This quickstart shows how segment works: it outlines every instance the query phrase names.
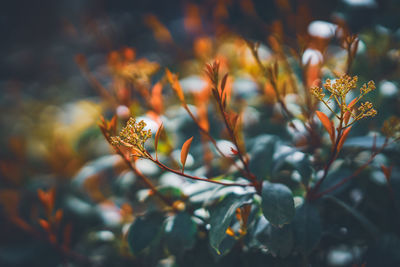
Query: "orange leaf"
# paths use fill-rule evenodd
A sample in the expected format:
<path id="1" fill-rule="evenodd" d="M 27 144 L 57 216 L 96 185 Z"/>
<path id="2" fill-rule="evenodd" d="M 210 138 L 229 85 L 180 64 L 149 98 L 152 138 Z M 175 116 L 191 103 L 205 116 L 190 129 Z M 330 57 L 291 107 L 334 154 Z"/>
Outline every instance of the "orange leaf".
<path id="1" fill-rule="evenodd" d="M 201 104 L 203 105 L 198 106 L 198 113 L 199 121 L 199 125 L 204 131 L 208 132 L 209 130 L 209 124 L 207 114 L 207 105 L 205 104 Z"/>
<path id="2" fill-rule="evenodd" d="M 55 214 L 55 217 L 54 218 L 56 223 L 59 224 L 61 222 L 63 215 L 63 210 L 59 209 L 58 209 Z"/>
<path id="3" fill-rule="evenodd" d="M 351 129 L 351 126 L 349 127 L 344 130 L 342 135 L 338 144 L 337 151 L 337 153 L 339 153 L 349 133 Z"/>
<path id="4" fill-rule="evenodd" d="M 233 237 L 235 236 L 235 234 L 232 228 L 230 227 L 229 226 L 226 230 L 226 234 Z"/>
<path id="5" fill-rule="evenodd" d="M 115 114 L 108 124 L 108 128 L 107 130 L 111 132 L 114 136 L 116 133 L 117 121 L 117 117 Z"/>
<path id="6" fill-rule="evenodd" d="M 163 88 L 161 83 L 159 82 L 158 82 L 153 86 L 152 90 L 150 102 L 153 109 L 156 113 L 161 114 L 163 110 L 163 105 L 162 90 Z"/>
<path id="7" fill-rule="evenodd" d="M 350 111 L 346 111 L 344 117 L 344 121 L 346 126 L 347 125 L 350 119 L 351 112 Z M 352 110 L 355 103 L 356 103 L 357 99 L 358 98 L 356 98 L 352 100 L 348 106 L 348 109 Z"/>
<path id="8" fill-rule="evenodd" d="M 50 231 L 50 227 L 49 223 L 45 220 L 41 219 L 39 219 L 39 223 L 44 230 L 49 231 Z"/>
<path id="9" fill-rule="evenodd" d="M 156 133 L 155 137 L 155 141 L 154 148 L 155 146 L 156 159 L 158 159 L 157 149 L 160 136 L 161 133 L 163 129 L 163 124 L 161 124 Z"/>
<path id="10" fill-rule="evenodd" d="M 225 116 L 228 118 L 229 124 L 229 125 L 233 131 L 235 129 L 239 118 L 239 115 L 236 113 L 232 112 L 230 113 L 224 112 Z"/>
<path id="11" fill-rule="evenodd" d="M 173 74 L 167 69 L 166 68 L 166 72 L 167 78 L 168 80 L 171 85 L 172 89 L 177 93 L 178 97 L 183 104 L 185 102 L 184 97 L 183 91 L 176 76 Z"/>
<path id="12" fill-rule="evenodd" d="M 393 166 L 389 167 L 387 167 L 383 165 L 381 165 L 382 172 L 383 172 L 387 181 L 390 181 L 390 179 L 392 171 Z"/>
<path id="13" fill-rule="evenodd" d="M 182 147 L 181 152 L 181 156 L 182 170 L 182 174 L 184 171 L 184 169 L 187 157 L 193 137 L 192 137 L 186 141 L 185 142 Z"/>
<path id="14" fill-rule="evenodd" d="M 333 123 L 323 112 L 317 111 L 316 112 L 316 113 L 319 119 L 326 130 L 329 134 L 332 142 L 333 144 L 335 141 L 335 131 Z"/>

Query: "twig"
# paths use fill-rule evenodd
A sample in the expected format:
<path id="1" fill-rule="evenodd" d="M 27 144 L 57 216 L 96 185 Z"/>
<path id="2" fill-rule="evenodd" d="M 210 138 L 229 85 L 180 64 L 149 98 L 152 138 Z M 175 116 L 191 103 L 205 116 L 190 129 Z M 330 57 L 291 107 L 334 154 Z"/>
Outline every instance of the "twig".
<path id="1" fill-rule="evenodd" d="M 346 177 L 339 182 L 333 186 L 321 192 L 313 194 L 313 199 L 317 199 L 333 191 L 341 186 L 350 180 L 356 177 L 373 161 L 375 157 L 379 154 L 389 145 L 388 138 L 386 138 L 384 143 L 380 148 L 380 149 L 374 152 L 373 153 L 370 157 L 368 161 L 366 162 L 361 166 L 352 174 Z"/>
<path id="2" fill-rule="evenodd" d="M 198 122 L 197 118 L 194 115 L 190 110 L 187 105 L 184 105 L 184 108 L 187 112 L 191 118 L 195 123 L 198 127 L 201 132 L 202 133 L 208 138 L 215 148 L 218 153 L 223 157 L 229 160 L 242 174 L 246 176 L 248 175 L 246 171 L 237 164 L 234 159 L 231 158 L 224 154 L 218 146 L 216 140 L 211 136 L 209 132 L 202 127 Z"/>
<path id="3" fill-rule="evenodd" d="M 149 159 L 156 164 L 161 168 L 167 171 L 171 172 L 180 176 L 188 178 L 194 180 L 202 181 L 212 183 L 221 185 L 226 186 L 240 186 L 242 187 L 253 186 L 253 184 L 248 184 L 232 183 L 228 183 L 212 180 L 191 175 L 181 172 L 175 170 L 165 165 L 158 160 L 153 158 L 149 155 L 150 156 Z"/>

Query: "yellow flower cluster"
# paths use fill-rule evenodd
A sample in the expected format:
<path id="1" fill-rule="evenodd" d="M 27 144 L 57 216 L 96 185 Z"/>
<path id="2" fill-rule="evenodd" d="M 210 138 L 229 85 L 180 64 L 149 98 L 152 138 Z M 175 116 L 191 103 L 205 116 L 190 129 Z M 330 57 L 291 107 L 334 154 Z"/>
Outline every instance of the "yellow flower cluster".
<path id="1" fill-rule="evenodd" d="M 325 94 L 322 88 L 316 87 L 311 88 L 311 94 L 313 95 L 327 107 L 337 118 L 341 120 L 345 119 L 345 127 L 347 127 L 354 123 L 354 122 L 366 117 L 372 117 L 376 115 L 377 111 L 373 108 L 373 104 L 368 101 L 360 104 L 358 108 L 355 107 L 358 101 L 368 93 L 376 89 L 374 82 L 370 81 L 366 84 L 363 85 L 360 89 L 360 95 L 354 99 L 348 106 L 346 103 L 346 97 L 349 92 L 357 87 L 358 76 L 351 77 L 347 75 L 344 75 L 337 79 L 333 82 L 329 79 L 327 79 L 323 86 L 330 94 L 329 98 L 325 101 Z M 332 99 L 336 102 L 340 109 L 340 114 L 336 114 L 329 104 Z M 350 124 L 349 122 L 350 116 L 353 120 Z"/>
<path id="2" fill-rule="evenodd" d="M 383 134 L 388 137 L 398 139 L 396 138 L 400 138 L 400 118 L 393 116 L 384 122 L 382 129 Z"/>
<path id="3" fill-rule="evenodd" d="M 347 75 L 345 75 L 341 77 L 335 80 L 336 81 L 332 84 L 331 79 L 327 79 L 325 83 L 324 84 L 325 89 L 329 91 L 331 94 L 331 98 L 336 96 L 337 97 L 343 97 L 347 95 L 352 89 L 356 88 L 358 79 L 357 75 L 352 78 Z"/>
<path id="4" fill-rule="evenodd" d="M 115 137 L 111 137 L 111 141 L 112 145 L 123 145 L 129 147 L 136 149 L 141 155 L 145 151 L 144 147 L 144 143 L 152 136 L 151 130 L 143 130 L 146 124 L 142 119 L 138 124 L 134 118 L 130 118 L 127 123 L 127 125 L 121 130 L 120 135 Z"/>

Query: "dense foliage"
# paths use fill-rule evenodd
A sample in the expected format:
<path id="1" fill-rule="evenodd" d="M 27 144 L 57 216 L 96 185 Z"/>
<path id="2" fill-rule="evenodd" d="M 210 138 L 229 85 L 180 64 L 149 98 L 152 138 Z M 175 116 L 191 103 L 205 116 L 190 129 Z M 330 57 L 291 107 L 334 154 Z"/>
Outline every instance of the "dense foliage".
<path id="1" fill-rule="evenodd" d="M 135 48 L 125 47 L 108 53 L 104 66 L 80 53 L 74 58 L 83 76 L 96 91 L 97 97 L 75 102 L 62 108 L 49 107 L 46 116 L 38 117 L 40 133 L 32 132 L 32 142 L 11 138 L 7 144 L 13 160 L 1 161 L 0 220 L 5 221 L 5 229 L 22 232 L 18 241 L 0 249 L 0 262 L 10 266 L 177 266 L 400 266 L 400 151 L 397 143 L 400 139 L 399 81 L 400 69 L 399 36 L 375 27 L 353 35 L 344 20 L 337 19 L 331 23 L 316 20 L 300 7 L 290 9 L 288 1 L 277 1 L 289 20 L 264 24 L 269 33 L 266 42 L 230 31 L 224 21 L 225 4 L 215 7 L 213 35 L 203 32 L 198 6 L 189 4 L 184 24 L 193 51 L 183 60 L 167 64 L 138 56 Z M 178 49 L 171 32 L 153 14 L 144 18 L 154 34 L 154 41 L 169 50 Z M 47 175 L 26 178 L 18 169 L 28 160 L 46 168 Z M 320 31 L 313 32 L 310 27 L 313 22 Z M 296 11 L 305 13 L 299 19 Z M 256 12 L 250 5 L 247 12 Z M 29 155 L 37 152 L 41 157 Z"/>

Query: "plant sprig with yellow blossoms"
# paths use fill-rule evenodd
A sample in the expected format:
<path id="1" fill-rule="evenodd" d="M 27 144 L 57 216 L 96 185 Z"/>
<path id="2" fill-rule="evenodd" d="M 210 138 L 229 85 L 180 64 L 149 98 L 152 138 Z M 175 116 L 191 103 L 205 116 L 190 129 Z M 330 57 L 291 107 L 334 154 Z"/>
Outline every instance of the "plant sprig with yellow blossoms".
<path id="1" fill-rule="evenodd" d="M 133 152 L 130 156 L 147 159 L 158 165 L 162 169 L 176 174 L 193 180 L 203 181 L 226 186 L 240 186 L 245 187 L 254 185 L 250 184 L 237 183 L 231 182 L 227 183 L 211 179 L 194 176 L 186 173 L 184 171 L 185 164 L 193 137 L 189 138 L 183 145 L 181 151 L 181 159 L 182 169 L 181 171 L 175 170 L 167 166 L 158 160 L 157 153 L 157 146 L 161 131 L 163 130 L 163 126 L 161 125 L 156 133 L 154 146 L 156 151 L 156 157 L 154 158 L 146 149 L 144 145 L 145 143 L 152 135 L 151 130 L 144 130 L 146 124 L 143 120 L 137 123 L 135 119 L 131 117 L 124 128 L 120 132 L 118 136 L 111 136 L 106 126 L 107 122 L 105 122 L 100 126 L 105 136 L 120 155 L 130 162 L 119 149 L 120 146 L 127 148 L 129 152 Z"/>
<path id="2" fill-rule="evenodd" d="M 338 120 L 337 126 L 335 127 L 334 122 L 324 113 L 320 111 L 316 111 L 316 114 L 323 126 L 329 134 L 332 144 L 331 155 L 324 169 L 323 176 L 309 192 L 308 197 L 312 198 L 318 195 L 318 190 L 327 175 L 332 164 L 338 155 L 354 123 L 366 117 L 374 117 L 378 112 L 373 108 L 373 104 L 367 101 L 362 103 L 356 108 L 356 104 L 367 94 L 375 89 L 375 83 L 371 81 L 361 87 L 359 96 L 355 97 L 348 105 L 346 102 L 346 98 L 349 93 L 350 92 L 357 87 L 358 76 L 351 77 L 347 75 L 344 75 L 332 82 L 330 79 L 327 79 L 323 86 L 330 94 L 327 99 L 323 89 L 319 87 L 315 87 L 311 88 L 311 93 L 331 111 Z M 333 100 L 336 103 L 340 110 L 338 113 L 334 111 L 330 105 Z"/>
<path id="3" fill-rule="evenodd" d="M 148 154 L 144 147 L 145 142 L 152 136 L 151 130 L 144 130 L 146 123 L 142 120 L 137 123 L 135 119 L 131 117 L 128 121 L 125 127 L 120 131 L 119 136 L 111 137 L 111 145 L 122 145 L 133 149 L 135 153 L 134 156 L 147 158 Z"/>
<path id="4" fill-rule="evenodd" d="M 343 128 L 349 127 L 357 121 L 366 117 L 374 117 L 378 112 L 373 108 L 373 104 L 367 101 L 360 104 L 360 106 L 356 109 L 356 104 L 368 93 L 376 89 L 374 81 L 370 81 L 361 87 L 359 96 L 355 98 L 348 104 L 346 104 L 346 97 L 348 93 L 357 87 L 358 76 L 351 77 L 347 75 L 343 75 L 332 83 L 331 79 L 327 79 L 323 86 L 330 94 L 329 98 L 325 101 L 325 94 L 322 88 L 316 87 L 311 88 L 311 93 L 329 109 L 341 123 Z M 340 109 L 340 114 L 338 114 L 331 108 L 330 104 L 333 99 Z M 316 113 L 320 117 L 321 114 Z"/>

